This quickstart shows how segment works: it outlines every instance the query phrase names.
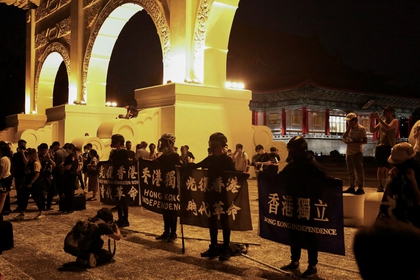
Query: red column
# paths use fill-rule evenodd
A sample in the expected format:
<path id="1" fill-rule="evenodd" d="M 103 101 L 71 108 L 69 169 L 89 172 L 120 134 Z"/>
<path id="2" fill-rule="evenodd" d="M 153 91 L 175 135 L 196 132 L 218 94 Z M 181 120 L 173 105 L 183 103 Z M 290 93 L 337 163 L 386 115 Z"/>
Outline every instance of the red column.
<path id="1" fill-rule="evenodd" d="M 254 119 L 255 125 L 258 125 L 258 111 L 257 110 L 254 112 L 255 116 L 254 114 Z"/>
<path id="2" fill-rule="evenodd" d="M 307 111 L 305 106 L 303 107 L 302 108 L 302 134 L 306 134 L 307 132 Z"/>
<path id="3" fill-rule="evenodd" d="M 263 114 L 263 125 L 265 126 L 267 122 L 266 118 L 267 116 L 266 115 L 266 111 L 264 111 Z"/>
<path id="4" fill-rule="evenodd" d="M 375 141 L 376 141 L 377 137 L 377 132 L 373 132 L 372 135 L 372 140 Z M 371 121 L 373 124 L 373 126 L 376 126 L 376 118 L 372 118 Z"/>
<path id="5" fill-rule="evenodd" d="M 282 135 L 286 135 L 286 113 L 284 108 L 282 108 Z"/>
<path id="6" fill-rule="evenodd" d="M 252 125 L 255 125 L 255 110 L 250 111 L 252 112 Z"/>
<path id="7" fill-rule="evenodd" d="M 329 112 L 329 108 L 326 108 L 325 115 L 325 135 L 330 135 L 330 126 L 329 115 L 330 117 Z"/>

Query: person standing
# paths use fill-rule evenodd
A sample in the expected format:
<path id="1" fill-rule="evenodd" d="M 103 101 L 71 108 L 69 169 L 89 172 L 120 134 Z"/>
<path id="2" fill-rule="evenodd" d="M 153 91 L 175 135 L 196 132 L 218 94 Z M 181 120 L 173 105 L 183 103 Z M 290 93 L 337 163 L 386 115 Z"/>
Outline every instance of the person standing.
<path id="1" fill-rule="evenodd" d="M 97 151 L 94 149 L 90 149 L 89 154 L 90 159 L 89 162 L 90 162 L 87 167 L 88 171 L 87 170 L 88 182 L 88 192 L 92 191 L 92 197 L 87 200 L 93 201 L 97 200 L 96 196 L 99 189 L 99 185 L 98 176 L 99 174 L 97 164 L 98 166 L 99 161 L 99 157 Z"/>
<path id="2" fill-rule="evenodd" d="M 69 143 L 64 145 L 66 150 L 67 156 L 64 161 L 63 166 L 63 193 L 62 210 L 68 214 L 74 212 L 74 194 L 76 186 L 77 174 L 77 170 L 79 166 L 79 163 L 76 152 L 76 148 L 73 144 Z"/>
<path id="3" fill-rule="evenodd" d="M 25 140 L 21 139 L 18 142 L 18 146 L 17 150 L 13 155 L 11 159 L 11 169 L 12 175 L 14 179 L 14 183 L 17 194 L 18 199 L 20 195 L 21 188 L 20 188 L 23 183 L 23 182 L 25 175 L 25 169 L 26 163 L 24 160 L 24 155 L 26 152 L 26 146 L 27 142 Z M 12 212 L 19 212 L 19 208 L 17 208 Z M 18 201 L 15 202 L 18 203 Z"/>
<path id="4" fill-rule="evenodd" d="M 233 163 L 234 161 L 236 171 L 242 172 L 246 173 L 248 170 L 248 161 L 249 161 L 247 153 L 244 151 L 243 150 L 243 145 L 239 143 L 235 145 L 237 146 L 236 147 L 235 151 L 232 156 Z"/>
<path id="5" fill-rule="evenodd" d="M 35 219 L 45 218 L 43 212 L 45 209 L 45 200 L 43 188 L 40 177 L 41 163 L 39 162 L 37 150 L 30 148 L 27 151 L 27 158 L 23 159 L 27 162 L 26 167 L 25 176 L 20 192 L 20 197 L 18 197 L 18 206 L 20 213 L 14 220 L 19 221 L 24 220 L 25 216 L 25 212 L 27 208 L 30 195 L 32 194 L 32 197 L 36 203 L 39 212 Z"/>
<path id="6" fill-rule="evenodd" d="M 125 145 L 128 155 L 129 161 L 134 161 L 136 158 L 136 152 L 132 150 L 132 142 L 130 141 L 126 141 Z"/>
<path id="7" fill-rule="evenodd" d="M 0 147 L 0 222 L 2 217 L 1 213 L 5 203 L 6 198 L 10 191 L 13 179 L 12 175 L 11 174 L 11 162 L 10 155 L 11 157 L 11 152 L 10 148 L 8 144 L 2 141 L 1 140 Z"/>
<path id="8" fill-rule="evenodd" d="M 289 153 L 289 162 L 280 173 L 279 171 L 278 180 L 286 183 L 288 193 L 294 197 L 303 197 L 307 198 L 317 193 L 317 188 L 323 187 L 319 183 L 328 177 L 316 161 L 314 157 L 307 153 L 307 141 L 301 136 L 295 136 L 289 140 L 287 146 Z M 290 230 L 290 239 L 291 263 L 280 268 L 283 270 L 297 270 L 299 267 L 299 263 L 301 255 L 302 243 L 305 243 L 308 253 L 308 269 L 302 273 L 302 278 L 308 278 L 317 275 L 318 251 L 318 244 L 316 238 L 315 233 L 302 232 L 297 230 Z M 294 218 L 298 219 L 295 213 Z"/>
<path id="9" fill-rule="evenodd" d="M 63 195 L 63 184 L 64 186 L 63 171 L 64 173 L 63 166 L 64 162 L 67 156 L 66 150 L 65 149 L 60 147 L 60 143 L 58 141 L 54 141 L 52 145 L 52 149 L 54 153 L 54 160 L 56 164 L 53 174 L 53 179 L 56 190 L 59 196 L 60 200 Z"/>
<path id="10" fill-rule="evenodd" d="M 50 156 L 48 144 L 43 143 L 38 146 L 38 155 L 41 166 L 40 176 L 42 185 L 43 185 L 43 189 L 47 192 L 46 210 L 52 210 L 51 206 L 54 195 L 53 175 L 53 171 L 55 167 L 55 161 Z"/>
<path id="11" fill-rule="evenodd" d="M 167 174 L 175 170 L 175 166 L 181 164 L 181 160 L 179 154 L 175 152 L 174 146 L 175 142 L 175 136 L 168 133 L 164 133 L 161 137 L 158 143 L 158 150 L 163 154 L 156 159 L 160 164 L 161 174 L 166 177 L 166 173 Z M 174 242 L 177 238 L 177 222 L 178 220 L 176 212 L 163 212 L 164 230 L 163 234 L 156 237 L 156 240 L 165 240 L 169 243 Z M 163 195 L 165 195 L 165 188 L 171 188 L 165 180 L 162 190 Z"/>
<path id="12" fill-rule="evenodd" d="M 113 178 L 117 178 L 117 174 L 118 170 L 121 166 L 129 166 L 129 158 L 128 151 L 125 149 L 124 144 L 125 140 L 123 135 L 119 134 L 114 134 L 111 138 L 111 148 L 113 148 L 110 153 L 109 160 L 113 168 L 113 175 L 112 173 Z M 122 196 L 116 201 L 116 206 L 118 213 L 118 218 L 117 225 L 120 227 L 128 227 L 130 224 L 128 220 L 128 205 L 127 196 Z"/>
<path id="13" fill-rule="evenodd" d="M 135 156 L 136 160 L 140 159 L 138 158 L 145 159 L 150 159 L 150 154 L 146 149 L 148 145 L 148 143 L 144 141 L 142 141 L 139 145 L 138 143 L 138 148 L 137 148 Z"/>
<path id="14" fill-rule="evenodd" d="M 213 182 L 216 178 L 220 177 L 223 171 L 236 171 L 235 166 L 232 160 L 225 152 L 225 148 L 227 144 L 227 138 L 222 132 L 216 132 L 209 136 L 209 149 L 211 154 L 199 163 L 192 165 L 195 168 L 208 168 L 209 176 L 208 183 Z M 219 260 L 224 261 L 228 260 L 230 257 L 230 241 L 231 231 L 228 226 L 227 216 L 223 216 L 221 219 L 222 224 L 223 244 L 221 252 L 218 249 L 218 229 L 217 224 L 215 219 L 209 229 L 210 235 L 210 244 L 209 249 L 201 254 L 201 257 L 215 258 L 215 257 L 219 256 Z M 223 201 L 224 197 L 215 198 L 215 200 Z"/>
<path id="15" fill-rule="evenodd" d="M 349 113 L 346 117 L 347 127 L 342 140 L 346 145 L 346 160 L 349 177 L 349 188 L 343 192 L 348 193 L 359 195 L 361 195 L 365 193 L 363 188 L 364 184 L 363 151 L 363 145 L 367 143 L 367 139 L 366 130 L 363 126 L 358 123 L 358 116 L 354 113 Z M 357 192 L 355 189 L 356 184 L 358 187 Z"/>
<path id="16" fill-rule="evenodd" d="M 149 148 L 149 156 L 148 158 L 152 160 L 156 159 L 158 157 L 156 151 L 156 145 L 154 143 L 150 143 Z"/>
<path id="17" fill-rule="evenodd" d="M 387 160 L 391 153 L 391 149 L 396 143 L 397 134 L 398 128 L 398 121 L 395 119 L 394 108 L 390 106 L 382 107 L 383 111 L 383 115 L 384 119 L 382 119 L 378 112 L 373 113 L 371 114 L 370 131 L 379 133 L 379 138 L 376 146 L 375 153 L 375 160 L 378 167 L 377 172 L 377 178 L 379 183 L 378 192 L 383 192 L 384 190 L 383 183 L 386 179 L 390 168 L 390 165 Z M 378 122 L 378 124 L 374 125 L 372 119 L 376 119 Z"/>

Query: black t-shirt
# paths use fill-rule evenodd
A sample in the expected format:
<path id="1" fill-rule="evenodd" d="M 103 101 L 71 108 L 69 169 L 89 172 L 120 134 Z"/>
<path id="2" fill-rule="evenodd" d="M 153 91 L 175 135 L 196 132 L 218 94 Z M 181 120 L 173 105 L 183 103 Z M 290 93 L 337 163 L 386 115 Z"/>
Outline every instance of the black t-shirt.
<path id="1" fill-rule="evenodd" d="M 194 165 L 195 168 L 206 168 L 213 172 L 232 171 L 236 171 L 235 166 L 231 157 L 227 156 L 226 154 L 223 154 L 218 156 L 214 155 L 210 155 L 200 162 Z"/>
<path id="2" fill-rule="evenodd" d="M 129 164 L 129 158 L 128 151 L 125 149 L 122 149 L 118 150 L 112 150 L 110 155 L 109 160 L 111 161 L 114 168 L 119 168 L 119 167 L 124 165 L 124 166 Z"/>
<path id="3" fill-rule="evenodd" d="M 14 177 L 23 177 L 25 174 L 25 162 L 23 161 L 23 157 L 21 153 L 19 152 L 17 152 L 13 154 L 11 161 L 11 170 Z"/>
<path id="4" fill-rule="evenodd" d="M 76 155 L 72 154 L 69 154 L 65 159 L 64 163 L 64 167 L 71 165 L 70 169 L 64 169 L 64 174 L 76 174 L 78 166 L 78 161 Z"/>

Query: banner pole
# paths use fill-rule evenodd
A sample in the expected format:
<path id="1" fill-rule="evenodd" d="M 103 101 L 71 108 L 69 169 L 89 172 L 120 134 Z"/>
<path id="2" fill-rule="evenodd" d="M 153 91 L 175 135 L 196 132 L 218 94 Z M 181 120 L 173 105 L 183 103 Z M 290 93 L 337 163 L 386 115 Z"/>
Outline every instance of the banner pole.
<path id="1" fill-rule="evenodd" d="M 184 237 L 183 224 L 181 224 L 181 230 L 182 244 L 182 254 L 186 253 L 185 252 L 185 244 L 184 239 L 185 241 Z"/>
<path id="2" fill-rule="evenodd" d="M 287 275 L 294 278 L 296 276 L 290 272 L 283 270 L 282 270 L 271 265 L 258 260 L 249 256 L 249 255 L 242 253 L 241 252 L 241 256 L 245 257 L 246 258 L 251 260 L 268 267 L 272 269 Z"/>

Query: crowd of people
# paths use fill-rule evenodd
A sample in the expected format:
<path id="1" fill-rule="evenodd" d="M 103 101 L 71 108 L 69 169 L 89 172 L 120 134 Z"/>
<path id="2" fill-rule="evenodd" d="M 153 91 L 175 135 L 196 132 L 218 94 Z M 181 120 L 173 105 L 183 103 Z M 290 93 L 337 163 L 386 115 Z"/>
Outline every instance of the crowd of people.
<path id="1" fill-rule="evenodd" d="M 9 210 L 3 209 L 13 182 L 17 192 L 17 208 L 12 211 L 20 214 L 14 220 L 23 220 L 30 196 L 36 203 L 39 212 L 34 219 L 43 219 L 45 211 L 52 210 L 53 198 L 57 195 L 60 201 L 60 210 L 66 213 L 73 213 L 75 187 L 79 185 L 87 193 L 93 193 L 88 200 L 98 200 L 98 171 L 97 166 L 100 158 L 90 143 L 83 147 L 83 152 L 72 144 L 67 142 L 62 148 L 58 141 L 49 146 L 45 143 L 40 144 L 37 149 L 27 148 L 25 140 L 19 140 L 17 150 L 13 154 L 10 143 L 0 142 L 0 209 Z M 210 135 L 209 142 L 208 157 L 197 163 L 188 145 L 183 145 L 178 155 L 174 135 L 167 133 L 162 135 L 157 145 L 143 141 L 132 151 L 132 143 L 119 134 L 112 136 L 111 143 L 112 150 L 108 160 L 113 164 L 119 165 L 137 161 L 141 159 L 159 162 L 162 169 L 174 169 L 175 165 L 187 165 L 191 168 L 207 168 L 215 174 L 225 171 L 249 172 L 249 167 L 253 165 L 258 179 L 258 173 L 277 174 L 282 178 L 291 181 L 291 176 L 300 180 L 323 178 L 327 176 L 317 162 L 314 156 L 309 154 L 306 140 L 301 136 L 293 137 L 287 145 L 289 155 L 287 159 L 288 165 L 279 173 L 280 158 L 277 147 L 271 147 L 268 154 L 262 145 L 255 146 L 255 155 L 250 159 L 242 144 L 237 143 L 234 152 L 227 148 L 227 137 L 219 132 Z M 371 115 L 373 121 L 370 130 L 379 134 L 375 156 L 378 169 L 377 175 L 379 184 L 377 192 L 384 192 L 381 206 L 378 210 L 378 220 L 392 225 L 394 220 L 416 228 L 420 227 L 420 193 L 417 182 L 420 178 L 419 152 L 408 143 L 396 143 L 396 123 L 393 108 L 388 106 L 383 108 L 382 118 L 377 112 Z M 354 112 L 346 115 L 347 129 L 343 135 L 343 141 L 346 145 L 346 160 L 349 177 L 349 188 L 343 192 L 357 195 L 364 195 L 363 145 L 367 143 L 366 129 L 358 123 L 358 116 Z M 229 259 L 230 229 L 226 227 L 222 228 L 223 244 L 221 248 L 217 244 L 218 228 L 210 227 L 210 247 L 200 255 L 209 258 L 219 257 L 222 261 Z M 155 239 L 173 243 L 177 238 L 177 215 L 163 214 L 163 233 Z M 308 248 L 309 266 L 301 277 L 310 277 L 317 274 L 316 266 L 318 253 L 316 243 Z M 291 244 L 291 262 L 280 269 L 286 270 L 295 270 L 299 268 L 301 246 L 297 240 Z M 118 220 L 116 224 L 120 227 L 129 226 L 127 202 L 123 199 L 117 202 Z M 355 253 L 361 251 L 360 243 L 365 241 L 370 233 L 378 234 L 377 229 L 369 231 L 365 229 L 356 235 L 359 241 L 355 245 Z M 362 272 L 365 266 L 362 262 L 366 259 L 355 254 Z M 416 128 L 415 137 L 418 142 L 419 129 Z M 107 234 L 116 234 L 107 230 Z"/>

